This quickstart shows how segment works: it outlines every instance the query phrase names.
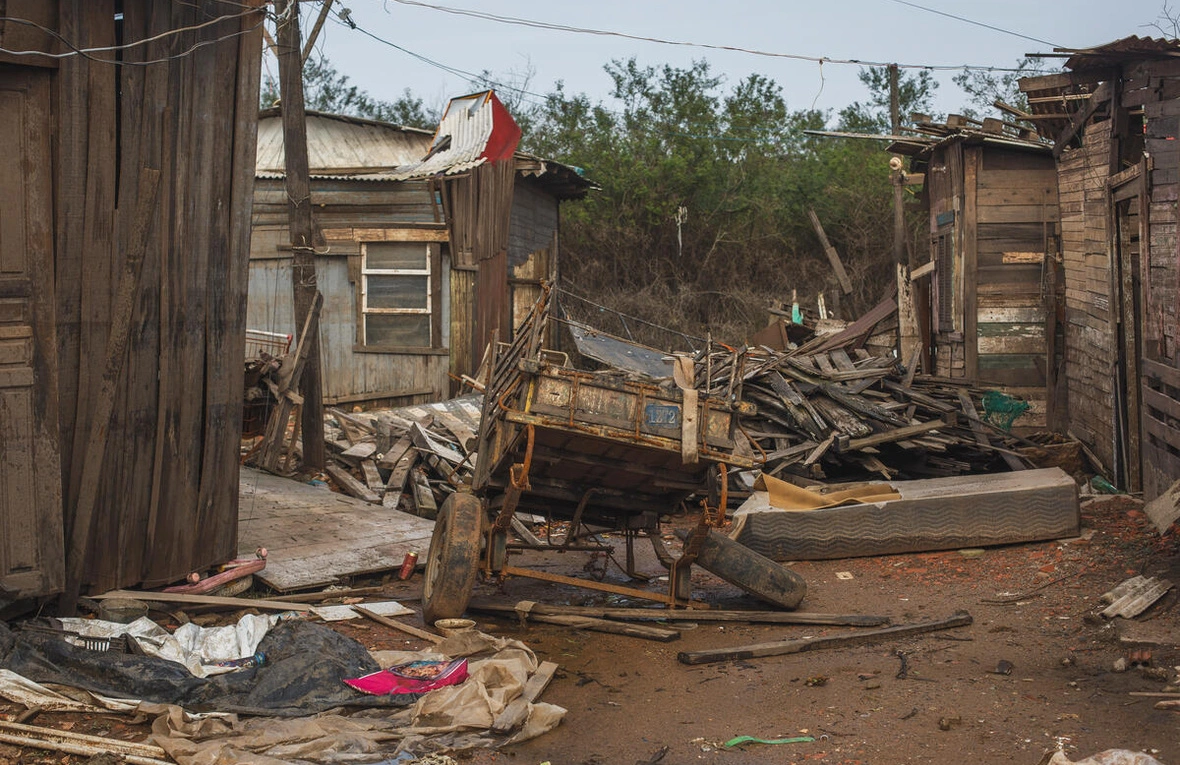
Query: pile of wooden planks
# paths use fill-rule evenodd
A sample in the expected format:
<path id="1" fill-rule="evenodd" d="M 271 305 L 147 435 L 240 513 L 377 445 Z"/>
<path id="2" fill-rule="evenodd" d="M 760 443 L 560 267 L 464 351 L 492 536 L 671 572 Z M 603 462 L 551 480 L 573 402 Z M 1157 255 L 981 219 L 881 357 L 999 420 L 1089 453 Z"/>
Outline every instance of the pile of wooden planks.
<path id="1" fill-rule="evenodd" d="M 325 439 L 328 450 L 327 474 L 343 492 L 366 501 L 433 519 L 442 500 L 462 484 L 470 484 L 482 396 L 474 395 L 441 402 L 386 410 L 350 413 L 330 408 L 325 412 Z"/>
<path id="2" fill-rule="evenodd" d="M 757 405 L 757 415 L 743 419 L 742 428 L 754 456 L 764 459 L 763 472 L 777 476 L 786 473 L 810 479 L 924 478 L 1026 468 L 1028 464 L 1015 450 L 1017 439 L 988 421 L 982 405 L 985 390 L 964 385 L 956 380 L 914 374 L 915 358 L 910 365 L 899 364 L 896 358 L 876 356 L 859 347 L 878 320 L 889 314 L 891 306 L 884 304 L 836 335 L 820 335 L 789 351 L 775 351 L 765 347 L 701 351 L 694 356 L 697 389 L 711 397 L 743 400 Z"/>

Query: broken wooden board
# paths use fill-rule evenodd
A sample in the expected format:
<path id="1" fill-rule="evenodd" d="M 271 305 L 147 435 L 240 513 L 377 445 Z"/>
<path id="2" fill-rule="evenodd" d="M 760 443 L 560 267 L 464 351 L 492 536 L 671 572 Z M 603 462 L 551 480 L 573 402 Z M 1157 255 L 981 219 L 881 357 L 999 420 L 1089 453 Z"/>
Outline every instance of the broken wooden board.
<path id="1" fill-rule="evenodd" d="M 556 663 L 549 661 L 544 661 L 527 681 L 520 695 L 509 703 L 494 720 L 492 730 L 498 733 L 508 733 L 523 724 L 527 716 L 529 705 L 537 700 L 552 679 L 558 667 Z"/>
<path id="2" fill-rule="evenodd" d="M 236 597 L 132 590 L 113 590 L 102 594 L 91 596 L 94 600 L 115 599 L 136 599 L 151 602 L 178 603 L 190 605 L 215 606 L 240 609 L 251 608 L 285 611 L 308 611 L 312 607 L 307 603 Z"/>
<path id="3" fill-rule="evenodd" d="M 424 557 L 433 531 L 433 522 L 405 513 L 377 506 L 319 487 L 315 487 L 243 467 L 240 480 L 239 525 L 239 549 L 252 551 L 259 546 L 268 548 L 267 568 L 254 575 L 272 588 L 282 592 L 337 583 L 354 575 L 396 570 L 408 552 L 415 552 Z"/>
<path id="4" fill-rule="evenodd" d="M 1144 505 L 1144 511 L 1154 524 L 1161 535 L 1167 532 L 1170 527 L 1180 518 L 1180 479 L 1171 485 L 1164 493 Z"/>
<path id="5" fill-rule="evenodd" d="M 381 498 L 371 490 L 365 484 L 358 480 L 342 467 L 332 463 L 325 465 L 325 471 L 344 492 L 363 501 L 376 504 L 381 502 Z"/>
<path id="6" fill-rule="evenodd" d="M 1058 467 L 1012 473 L 889 482 L 902 497 L 897 500 L 796 511 L 771 507 L 766 492 L 755 492 L 734 514 L 733 539 L 774 560 L 816 560 L 967 548 L 1074 537 L 1080 533 L 1080 515 L 1076 483 Z"/>

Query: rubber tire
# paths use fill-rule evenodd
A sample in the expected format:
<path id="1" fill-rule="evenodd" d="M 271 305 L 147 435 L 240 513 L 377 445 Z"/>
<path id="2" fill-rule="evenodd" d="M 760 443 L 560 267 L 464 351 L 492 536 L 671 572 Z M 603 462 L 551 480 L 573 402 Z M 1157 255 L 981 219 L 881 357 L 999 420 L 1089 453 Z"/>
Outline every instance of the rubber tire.
<path id="1" fill-rule="evenodd" d="M 439 510 L 427 555 L 423 584 L 422 599 L 424 621 L 429 625 L 440 619 L 461 617 L 470 599 L 478 572 L 484 513 L 482 502 L 471 493 L 457 492 L 450 495 Z"/>
<path id="2" fill-rule="evenodd" d="M 806 582 L 800 575 L 793 571 L 728 537 L 714 530 L 710 530 L 694 563 L 757 598 L 773 605 L 789 610 L 797 608 L 806 594 Z"/>

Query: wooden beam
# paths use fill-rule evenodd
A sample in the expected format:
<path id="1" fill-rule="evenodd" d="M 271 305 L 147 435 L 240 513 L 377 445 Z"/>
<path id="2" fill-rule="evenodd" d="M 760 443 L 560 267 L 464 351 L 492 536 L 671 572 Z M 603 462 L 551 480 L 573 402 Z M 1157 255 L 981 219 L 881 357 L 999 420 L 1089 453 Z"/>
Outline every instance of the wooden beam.
<path id="1" fill-rule="evenodd" d="M 285 611 L 308 611 L 312 607 L 306 603 L 247 598 L 146 591 L 115 590 L 92 597 L 97 600 L 116 598 L 127 598 L 153 602 L 177 603 L 246 609 L 251 608 Z"/>
<path id="2" fill-rule="evenodd" d="M 817 235 L 844 294 L 852 293 L 852 285 L 836 250 L 830 243 L 819 219 L 813 208 L 808 208 L 808 214 Z"/>
<path id="3" fill-rule="evenodd" d="M 329 475 L 345 493 L 364 501 L 376 504 L 381 504 L 381 498 L 367 487 L 366 485 L 355 478 L 343 468 L 333 463 L 329 463 L 324 469 Z"/>
<path id="4" fill-rule="evenodd" d="M 788 654 L 814 650 L 872 643 L 929 632 L 966 626 L 972 624 L 973 618 L 966 612 L 959 612 L 947 619 L 917 623 L 861 632 L 845 633 L 823 637 L 789 640 L 747 645 L 724 649 L 712 649 L 678 653 L 678 660 L 683 664 L 694 665 L 722 661 L 747 659 Z"/>
<path id="5" fill-rule="evenodd" d="M 323 0 L 319 14 L 307 39 L 304 45 L 301 56 L 301 64 L 305 65 L 332 7 L 334 0 Z"/>
<path id="6" fill-rule="evenodd" d="M 1060 135 L 1055 143 L 1052 151 L 1054 158 L 1058 158 L 1066 147 L 1079 133 L 1090 118 L 1097 110 L 1101 106 L 1109 103 L 1110 86 L 1109 82 L 1103 82 L 1090 96 L 1086 105 L 1075 113 L 1065 131 Z"/>
<path id="7" fill-rule="evenodd" d="M 832 625 L 866 627 L 875 627 L 889 624 L 891 618 L 884 616 L 848 614 L 806 613 L 782 611 L 710 610 L 692 610 L 639 607 L 617 607 L 575 606 L 544 604 L 531 601 L 521 601 L 512 606 L 501 606 L 484 602 L 474 602 L 471 607 L 474 611 L 482 607 L 491 607 L 529 614 L 568 615 L 579 615 L 624 621 L 695 621 L 816 625 Z"/>
<path id="8" fill-rule="evenodd" d="M 542 623 L 613 634 L 617 634 L 662 642 L 671 642 L 679 639 L 681 635 L 679 631 L 645 625 L 633 624 L 574 614 L 545 614 L 533 611 L 517 610 L 513 605 L 484 603 L 467 605 L 469 611 L 518 616 L 523 620 L 527 618 Z"/>
<path id="9" fill-rule="evenodd" d="M 436 634 L 397 621 L 376 613 L 359 605 L 352 605 L 353 610 L 374 621 L 388 627 L 436 644 L 443 642 L 444 638 Z"/>
<path id="10" fill-rule="evenodd" d="M 1097 69 L 1090 69 L 1077 72 L 1065 72 L 1057 74 L 1019 78 L 1018 83 L 1019 90 L 1024 93 L 1036 92 L 1082 85 L 1089 85 L 1112 79 L 1120 74 L 1117 68 L 1111 67 Z"/>

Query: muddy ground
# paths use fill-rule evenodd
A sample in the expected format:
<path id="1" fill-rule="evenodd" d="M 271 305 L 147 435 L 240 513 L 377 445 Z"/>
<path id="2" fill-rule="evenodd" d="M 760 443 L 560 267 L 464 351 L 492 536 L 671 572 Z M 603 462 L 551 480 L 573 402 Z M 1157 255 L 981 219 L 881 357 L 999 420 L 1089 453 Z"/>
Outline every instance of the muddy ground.
<path id="1" fill-rule="evenodd" d="M 1158 697 L 1131 694 L 1173 692 L 1180 659 L 1180 610 L 1175 589 L 1137 619 L 1108 622 L 1099 616 L 1101 595 L 1134 574 L 1161 576 L 1180 583 L 1180 542 L 1175 531 L 1161 538 L 1133 500 L 1117 497 L 1084 504 L 1082 538 L 988 549 L 981 554 L 959 551 L 794 564 L 809 586 L 801 611 L 887 615 L 897 624 L 946 618 L 963 609 L 974 618 L 970 626 L 883 643 L 697 666 L 679 664 L 678 652 L 846 632 L 850 628 L 698 623 L 685 625 L 681 639 L 666 643 L 476 616 L 481 630 L 522 638 L 542 657 L 562 666 L 542 699 L 569 709 L 562 726 L 541 738 L 496 752 L 478 751 L 455 756 L 474 765 L 501 763 L 569 765 L 660 763 L 1037 763 L 1045 751 L 1060 747 L 1074 760 L 1111 748 L 1150 752 L 1167 765 L 1180 765 L 1180 712 L 1154 709 Z M 578 605 L 629 604 L 616 596 L 515 578 L 502 585 L 480 584 L 477 596 Z M 144 739 L 149 729 L 122 718 L 42 715 L 35 722 L 130 739 Z M 695 571 L 695 593 L 716 608 L 757 608 L 756 602 L 715 577 Z M 338 628 L 371 648 L 417 648 L 426 645 L 376 624 L 349 622 Z M 554 572 L 581 575 L 595 564 L 585 552 L 521 558 L 519 563 Z M 84 758 L 0 746 L 0 762 L 47 763 L 85 762 Z M 813 742 L 725 747 L 723 743 L 742 734 L 767 739 L 810 736 Z M 387 596 L 412 600 L 419 576 L 408 584 L 392 581 Z M 1145 664 L 1117 672 L 1116 664 L 1144 651 L 1151 653 Z M 640 569 L 662 574 L 653 556 L 642 556 Z M 617 567 L 610 566 L 606 580 L 624 583 Z M 22 711 L 0 702 L 0 714 Z"/>

